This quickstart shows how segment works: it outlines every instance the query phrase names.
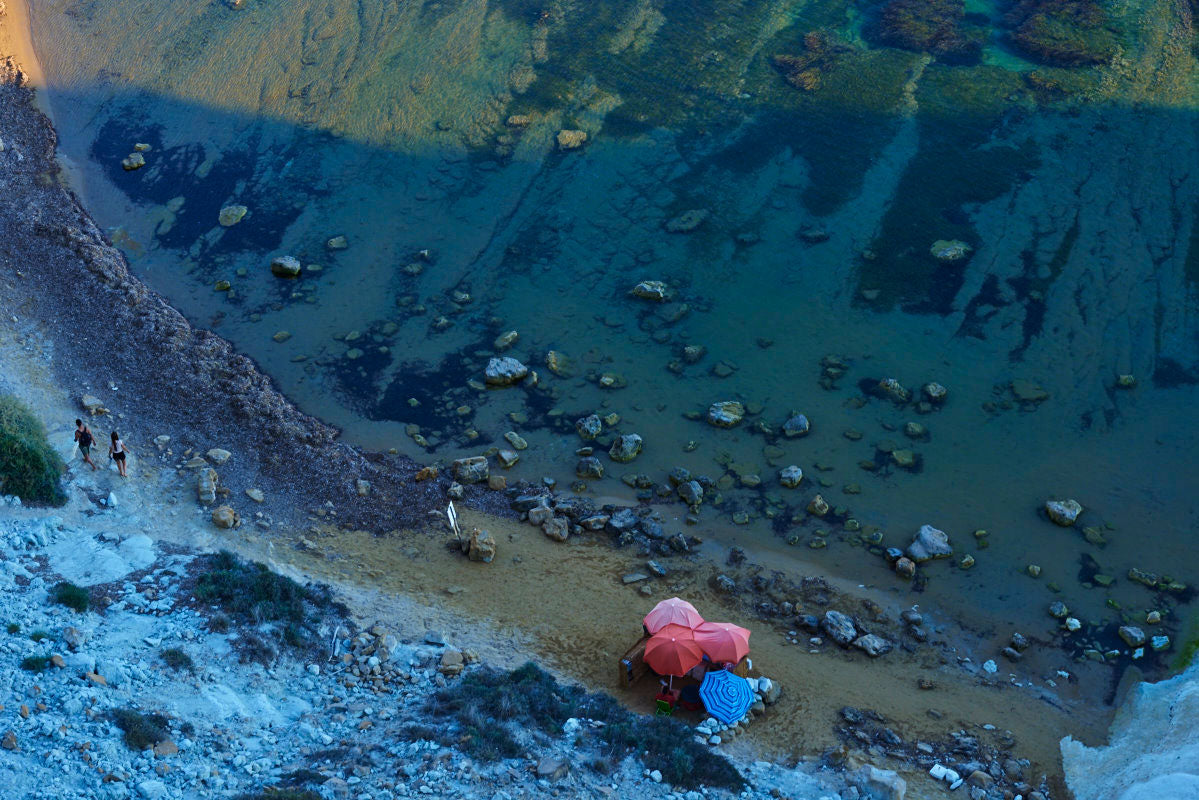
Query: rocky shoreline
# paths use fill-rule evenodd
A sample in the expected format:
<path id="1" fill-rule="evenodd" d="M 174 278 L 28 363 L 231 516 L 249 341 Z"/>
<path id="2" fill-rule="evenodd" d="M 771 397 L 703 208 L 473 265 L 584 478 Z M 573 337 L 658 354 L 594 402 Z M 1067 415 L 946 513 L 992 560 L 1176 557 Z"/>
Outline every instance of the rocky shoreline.
<path id="1" fill-rule="evenodd" d="M 268 488 L 262 509 L 279 520 L 288 519 L 294 509 L 334 502 L 341 524 L 382 532 L 424 524 L 428 510 L 440 508 L 449 482 L 443 478 L 420 482 L 413 480 L 422 467 L 403 456 L 368 453 L 337 441 L 337 431 L 294 407 L 249 360 L 216 334 L 195 328 L 175 309 L 131 274 L 124 258 L 94 224 L 66 183 L 55 155 L 56 136 L 50 122 L 35 106 L 23 72 L 10 56 L 0 66 L 0 215 L 0 264 L 10 301 L 6 304 L 19 319 L 54 331 L 54 377 L 79 397 L 94 396 L 134 447 L 144 447 L 164 431 L 171 431 L 173 452 L 226 446 L 239 456 L 220 470 L 227 484 Z M 508 504 L 482 488 L 470 487 L 467 500 L 479 508 L 503 514 Z M 358 481 L 370 482 L 370 494 L 360 493 Z"/>

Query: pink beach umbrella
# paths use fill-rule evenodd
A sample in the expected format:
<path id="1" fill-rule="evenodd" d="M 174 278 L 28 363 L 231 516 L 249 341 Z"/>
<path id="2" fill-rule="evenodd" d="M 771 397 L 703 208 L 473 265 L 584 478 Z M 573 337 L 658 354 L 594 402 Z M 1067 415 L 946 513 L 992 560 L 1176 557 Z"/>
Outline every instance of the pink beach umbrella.
<path id="1" fill-rule="evenodd" d="M 695 641 L 699 644 L 705 654 L 714 662 L 722 662 L 739 663 L 749 652 L 748 642 L 751 632 L 747 629 L 725 622 L 705 622 L 695 628 L 693 632 Z"/>
<path id="2" fill-rule="evenodd" d="M 671 624 L 664 627 L 650 638 L 646 645 L 644 655 L 645 662 L 659 675 L 682 676 L 702 662 L 703 653 L 698 643 L 694 640 L 692 631 L 689 627 Z"/>
<path id="3" fill-rule="evenodd" d="M 681 625 L 687 628 L 693 628 L 703 623 L 703 619 L 692 604 L 677 597 L 673 597 L 658 603 L 644 618 L 643 623 L 650 634 L 655 634 L 667 625 Z"/>

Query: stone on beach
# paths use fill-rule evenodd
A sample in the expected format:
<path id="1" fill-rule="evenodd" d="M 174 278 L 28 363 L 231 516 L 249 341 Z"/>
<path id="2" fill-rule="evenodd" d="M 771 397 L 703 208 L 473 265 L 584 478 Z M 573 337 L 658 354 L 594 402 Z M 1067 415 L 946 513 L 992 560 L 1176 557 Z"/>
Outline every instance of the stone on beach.
<path id="1" fill-rule="evenodd" d="M 918 563 L 939 558 L 946 558 L 952 555 L 953 551 L 946 533 L 927 524 L 922 526 L 907 549 L 907 555 L 914 561 Z"/>
<path id="2" fill-rule="evenodd" d="M 849 646 L 857 637 L 857 632 L 852 620 L 849 616 L 839 611 L 828 610 L 821 622 L 821 627 L 834 641 L 843 646 Z"/>
<path id="3" fill-rule="evenodd" d="M 473 456 L 454 460 L 451 466 L 451 472 L 456 480 L 464 484 L 472 484 L 486 481 L 489 476 L 489 465 L 485 456 Z"/>
<path id="4" fill-rule="evenodd" d="M 219 448 L 212 448 L 207 451 L 206 455 L 209 460 L 213 463 L 220 465 L 224 464 L 231 458 L 232 454 L 230 451 Z"/>
<path id="5" fill-rule="evenodd" d="M 598 415 L 593 414 L 576 420 L 575 425 L 576 430 L 581 439 L 588 441 L 595 439 L 603 430 L 602 422 Z"/>
<path id="6" fill-rule="evenodd" d="M 207 505 L 215 502 L 217 482 L 218 476 L 216 471 L 210 468 L 200 470 L 197 480 L 197 496 L 200 503 Z"/>
<path id="7" fill-rule="evenodd" d="M 469 561 L 489 563 L 494 559 L 497 547 L 495 539 L 489 531 L 477 529 L 472 530 L 471 536 L 465 547 Z"/>
<path id="8" fill-rule="evenodd" d="M 1084 508 L 1078 502 L 1072 499 L 1050 500 L 1045 503 L 1045 510 L 1050 519 L 1055 523 L 1064 527 L 1071 527 Z"/>
<path id="9" fill-rule="evenodd" d="M 892 643 L 884 638 L 874 634 L 868 634 L 853 640 L 853 646 L 861 650 L 871 657 L 876 658 L 881 656 L 891 651 L 893 647 Z"/>
<path id="10" fill-rule="evenodd" d="M 907 786 L 906 781 L 894 771 L 881 769 L 869 764 L 864 764 L 850 778 L 850 783 L 871 800 L 905 800 Z"/>
<path id="11" fill-rule="evenodd" d="M 529 373 L 528 367 L 515 358 L 504 356 L 490 359 L 485 369 L 485 380 L 488 385 L 501 387 L 512 385 L 524 379 Z"/>
<path id="12" fill-rule="evenodd" d="M 80 403 L 84 410 L 92 416 L 108 413 L 108 409 L 104 407 L 103 402 L 98 398 L 89 394 L 84 394 L 81 398 Z"/>
<path id="13" fill-rule="evenodd" d="M 213 522 L 218 528 L 228 529 L 237 528 L 240 524 L 240 517 L 234 509 L 227 505 L 221 505 L 213 510 L 211 516 Z"/>

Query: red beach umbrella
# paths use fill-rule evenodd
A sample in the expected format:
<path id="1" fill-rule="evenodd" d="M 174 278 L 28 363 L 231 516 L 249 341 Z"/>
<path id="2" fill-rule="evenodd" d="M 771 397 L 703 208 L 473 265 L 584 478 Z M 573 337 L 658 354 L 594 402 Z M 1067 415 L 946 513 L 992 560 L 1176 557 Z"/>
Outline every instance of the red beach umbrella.
<path id="1" fill-rule="evenodd" d="M 644 658 L 647 664 L 658 674 L 674 676 L 682 676 L 702 662 L 704 653 L 694 638 L 690 628 L 679 625 L 667 625 L 649 639 L 645 647 Z"/>
<path id="2" fill-rule="evenodd" d="M 705 621 L 691 603 L 676 597 L 659 602 L 645 617 L 643 623 L 650 634 L 655 634 L 668 624 L 680 625 L 687 628 L 693 628 Z"/>
<path id="3" fill-rule="evenodd" d="M 693 629 L 693 638 L 712 661 L 737 663 L 748 654 L 751 631 L 727 622 L 705 622 Z"/>

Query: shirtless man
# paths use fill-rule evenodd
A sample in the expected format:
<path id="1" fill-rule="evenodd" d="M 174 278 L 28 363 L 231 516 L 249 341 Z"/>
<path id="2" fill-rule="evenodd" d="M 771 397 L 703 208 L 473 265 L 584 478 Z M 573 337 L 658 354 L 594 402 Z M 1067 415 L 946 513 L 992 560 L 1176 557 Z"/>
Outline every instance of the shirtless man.
<path id="1" fill-rule="evenodd" d="M 91 466 L 94 471 L 98 468 L 90 458 L 90 450 L 94 443 L 94 437 L 89 427 L 84 424 L 81 419 L 76 419 L 76 429 L 74 433 L 74 440 L 78 445 L 84 461 Z"/>

